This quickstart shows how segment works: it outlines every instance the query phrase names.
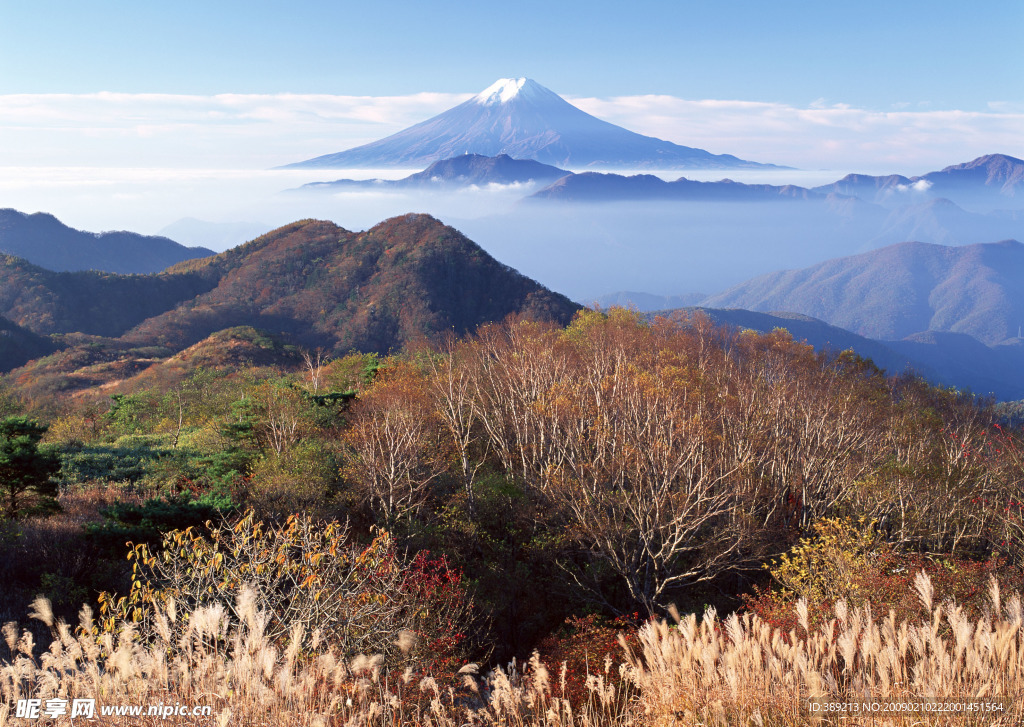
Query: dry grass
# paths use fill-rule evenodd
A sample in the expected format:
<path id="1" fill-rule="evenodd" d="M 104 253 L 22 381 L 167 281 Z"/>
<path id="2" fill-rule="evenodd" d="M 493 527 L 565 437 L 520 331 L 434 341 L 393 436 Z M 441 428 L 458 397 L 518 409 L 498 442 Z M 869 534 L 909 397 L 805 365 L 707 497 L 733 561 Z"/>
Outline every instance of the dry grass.
<path id="1" fill-rule="evenodd" d="M 723 623 L 710 611 L 701 621 L 693 614 L 673 626 L 661 622 L 641 628 L 639 654 L 628 654 L 630 674 L 640 690 L 640 707 L 652 725 L 799 725 L 815 723 L 807 707 L 809 699 L 822 704 L 856 703 L 905 704 L 924 700 L 957 703 L 991 701 L 1001 697 L 1007 712 L 964 713 L 879 712 L 844 724 L 929 725 L 1020 725 L 1024 716 L 1024 609 L 1019 596 L 1013 596 L 1004 606 L 994 579 L 990 588 L 990 613 L 973 623 L 954 602 L 933 607 L 930 581 L 922 572 L 916 582 L 925 615 L 919 623 L 897 622 L 892 612 L 878 623 L 868 607 L 850 610 L 844 601 L 836 604 L 836 617 L 811 632 L 804 600 L 797 605 L 802 627 L 783 635 L 751 614 L 733 615 Z"/>
<path id="2" fill-rule="evenodd" d="M 280 647 L 266 637 L 267 616 L 255 609 L 252 594 L 244 590 L 233 605 L 241 620 L 234 626 L 223 603 L 202 607 L 185 617 L 171 603 L 153 620 L 153 633 L 141 634 L 125 623 L 119 633 L 97 633 L 89 610 L 84 608 L 79 633 L 53 619 L 47 601 L 40 599 L 33 605 L 33 616 L 51 627 L 56 636 L 49 651 L 36 656 L 30 635 L 10 626 L 3 629 L 11 657 L 0 668 L 0 727 L 24 722 L 13 717 L 13 703 L 20 698 L 96 698 L 100 704 L 172 704 L 211 705 L 214 717 L 196 723 L 226 725 L 476 725 L 579 727 L 606 725 L 815 725 L 805 706 L 808 698 L 826 702 L 906 702 L 914 700 L 974 701 L 1003 697 L 1008 713 L 892 714 L 853 719 L 844 724 L 899 725 L 1020 725 L 1024 716 L 1024 607 L 1017 595 L 1004 602 L 994 584 L 990 592 L 990 614 L 973 623 L 952 603 L 933 607 L 927 578 L 917 581 L 925 616 L 917 623 L 897 623 L 892 615 L 876 623 L 869 609 L 851 610 L 840 602 L 834 619 L 811 632 L 801 605 L 802 628 L 780 635 L 751 614 L 719 620 L 713 612 L 668 623 L 654 622 L 640 628 L 638 652 L 628 652 L 619 668 L 635 684 L 637 696 L 628 703 L 597 674 L 590 679 L 591 705 L 578 712 L 559 696 L 558 680 L 537 659 L 478 677 L 470 664 L 457 675 L 461 686 L 443 686 L 430 676 L 392 673 L 381 656 L 342 660 L 332 646 L 298 626 Z M 169 724 L 160 718 L 105 719 L 104 724 Z M 400 648 L 410 648 L 410 635 L 396 635 Z"/>

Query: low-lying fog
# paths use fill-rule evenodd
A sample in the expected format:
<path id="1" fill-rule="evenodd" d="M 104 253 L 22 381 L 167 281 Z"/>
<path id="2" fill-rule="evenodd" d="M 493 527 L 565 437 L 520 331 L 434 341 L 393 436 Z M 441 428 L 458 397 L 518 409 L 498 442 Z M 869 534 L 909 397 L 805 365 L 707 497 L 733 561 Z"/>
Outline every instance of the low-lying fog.
<path id="1" fill-rule="evenodd" d="M 333 191 L 293 191 L 305 183 L 338 179 L 401 178 L 416 170 L 246 170 L 46 168 L 0 168 L 0 205 L 25 212 L 48 211 L 70 226 L 90 231 L 125 229 L 147 234 L 166 234 L 184 244 L 223 250 L 290 221 L 310 217 L 329 219 L 350 230 L 363 230 L 388 217 L 409 212 L 426 212 L 459 229 L 502 262 L 579 301 L 588 302 L 613 291 L 630 290 L 667 295 L 716 292 L 755 275 L 784 268 L 800 267 L 908 239 L 950 243 L 942 225 L 903 220 L 896 226 L 874 211 L 866 216 L 822 202 L 790 201 L 750 203 L 619 203 L 582 206 L 521 200 L 539 188 L 533 185 L 473 187 L 441 193 L 380 189 Z M 711 171 L 659 172 L 664 179 L 685 177 L 709 182 L 725 178 L 748 183 L 794 184 L 810 187 L 838 180 L 848 171 Z M 985 236 L 1015 231 L 1022 223 L 1013 220 L 996 229 L 979 229 L 978 238 L 958 242 L 993 241 Z"/>

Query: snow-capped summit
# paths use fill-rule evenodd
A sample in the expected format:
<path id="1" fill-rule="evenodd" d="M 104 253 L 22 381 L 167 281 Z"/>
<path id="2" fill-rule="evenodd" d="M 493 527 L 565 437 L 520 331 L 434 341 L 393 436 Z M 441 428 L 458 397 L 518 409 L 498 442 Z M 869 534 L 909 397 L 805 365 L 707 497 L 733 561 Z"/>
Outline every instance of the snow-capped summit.
<path id="1" fill-rule="evenodd" d="M 524 92 L 528 94 L 532 88 L 540 85 L 528 78 L 502 78 L 474 97 L 475 101 L 481 105 L 490 105 L 507 102 Z"/>
<path id="2" fill-rule="evenodd" d="M 578 169 L 594 168 L 621 169 L 755 168 L 770 166 L 742 160 L 730 155 L 718 155 L 635 133 L 596 118 L 571 105 L 551 90 L 528 78 L 502 78 L 465 102 L 441 114 L 373 143 L 291 165 L 302 168 L 421 168 L 434 162 L 469 153 L 493 157 L 504 153 L 515 159 L 530 159 L 563 168 Z"/>

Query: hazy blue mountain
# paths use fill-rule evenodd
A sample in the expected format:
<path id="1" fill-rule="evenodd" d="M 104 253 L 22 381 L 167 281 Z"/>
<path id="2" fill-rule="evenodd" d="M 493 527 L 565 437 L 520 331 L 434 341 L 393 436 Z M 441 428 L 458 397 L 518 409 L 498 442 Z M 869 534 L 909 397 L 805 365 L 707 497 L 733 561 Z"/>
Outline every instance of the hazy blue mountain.
<path id="1" fill-rule="evenodd" d="M 620 291 L 599 296 L 594 301 L 580 301 L 588 304 L 595 303 L 602 308 L 619 307 L 634 308 L 641 312 L 656 311 L 683 308 L 695 305 L 707 296 L 703 293 L 697 293 L 681 295 L 657 295 L 643 292 L 629 291 Z"/>
<path id="2" fill-rule="evenodd" d="M 587 302 L 608 291 L 655 291 L 677 294 L 718 291 L 773 270 L 805 267 L 829 258 L 863 252 L 878 233 L 888 213 L 885 209 L 851 198 L 844 201 L 826 198 L 784 202 L 710 203 L 699 201 L 612 201 L 601 203 L 563 203 L 525 202 L 500 215 L 448 219 L 501 261 L 575 300 Z M 864 209 L 874 209 L 873 215 L 862 214 Z"/>
<path id="3" fill-rule="evenodd" d="M 952 247 L 916 242 L 902 243 L 855 256 L 833 259 L 804 269 L 780 271 L 755 278 L 702 301 L 707 307 L 734 307 L 760 311 L 789 310 L 809 315 L 868 337 L 885 340 L 901 339 L 924 330 L 967 334 L 989 345 L 1016 338 L 1024 319 L 1024 244 L 1014 241 Z"/>
<path id="4" fill-rule="evenodd" d="M 929 192 L 935 196 L 946 197 L 955 201 L 959 198 L 976 201 L 993 200 L 995 205 L 1001 207 L 1024 208 L 1024 160 L 1001 154 L 991 154 L 965 163 L 947 167 L 940 171 L 923 175 L 922 179 L 930 184 Z"/>
<path id="5" fill-rule="evenodd" d="M 918 204 L 908 204 L 892 210 L 880 223 L 878 234 L 871 241 L 871 247 L 880 246 L 908 240 L 924 241 L 945 245 L 961 245 L 1005 239 L 1024 239 L 1024 211 L 996 211 L 983 214 L 967 211 L 948 199 L 934 198 Z"/>
<path id="6" fill-rule="evenodd" d="M 987 346 L 967 334 L 930 331 L 910 335 L 904 340 L 887 342 L 888 346 L 909 358 L 925 362 L 930 371 L 932 380 L 961 388 L 969 388 L 975 393 L 986 395 L 991 393 L 1001 400 L 1015 400 L 1024 398 L 1024 341 L 1017 338 L 1010 339 L 999 345 Z"/>
<path id="7" fill-rule="evenodd" d="M 649 174 L 626 176 L 608 173 L 584 172 L 563 177 L 547 187 L 531 195 L 530 199 L 581 203 L 615 201 L 708 201 L 745 202 L 788 199 L 825 199 L 826 195 L 793 185 L 742 184 L 727 179 L 715 182 L 702 182 L 690 180 L 683 177 L 671 182 Z"/>
<path id="8" fill-rule="evenodd" d="M 742 160 L 730 155 L 718 155 L 635 133 L 587 114 L 532 79 L 501 79 L 471 99 L 436 116 L 376 142 L 289 165 L 293 168 L 417 168 L 433 162 L 469 153 L 491 156 L 506 154 L 515 159 L 530 159 L 557 166 L 631 169 L 722 168 L 759 168 L 772 166 Z"/>
<path id="9" fill-rule="evenodd" d="M 859 197 L 867 201 L 890 207 L 919 203 L 929 199 L 946 198 L 965 208 L 976 211 L 988 211 L 1002 209 L 1024 209 L 1024 161 L 1004 154 L 991 154 L 937 171 L 914 177 L 896 175 L 878 176 L 852 174 L 832 184 L 814 188 L 819 192 L 832 192 Z"/>
<path id="10" fill-rule="evenodd" d="M 864 241 L 865 248 L 917 239 L 940 244 L 963 244 L 1024 236 L 1024 191 L 1017 195 L 1024 172 L 1024 162 L 1002 155 L 992 155 L 919 177 L 850 175 L 830 185 L 807 189 L 793 185 L 744 184 L 725 179 L 713 182 L 698 182 L 681 177 L 671 182 L 652 175 L 628 176 L 590 172 L 567 175 L 533 194 L 529 199 L 560 202 L 597 203 L 613 201 L 652 201 L 749 202 L 792 200 L 827 200 L 834 211 L 851 220 L 856 220 L 870 232 Z"/>
<path id="11" fill-rule="evenodd" d="M 490 157 L 477 154 L 464 154 L 459 156 L 435 162 L 424 170 L 398 180 L 385 180 L 379 179 L 361 180 L 343 179 L 330 182 L 317 182 L 304 185 L 299 189 L 304 191 L 352 189 L 442 190 L 447 190 L 470 186 L 502 185 L 536 183 L 544 185 L 571 173 L 565 170 L 528 159 L 513 159 L 506 154 Z"/>
<path id="12" fill-rule="evenodd" d="M 43 213 L 27 214 L 11 209 L 0 209 L 0 252 L 27 260 L 36 265 L 54 271 L 72 271 L 95 270 L 120 273 L 154 273 L 180 261 L 213 255 L 212 251 L 204 248 L 183 246 L 166 237 L 146 236 L 124 231 L 95 233 L 84 232 L 68 227 L 51 215 Z"/>

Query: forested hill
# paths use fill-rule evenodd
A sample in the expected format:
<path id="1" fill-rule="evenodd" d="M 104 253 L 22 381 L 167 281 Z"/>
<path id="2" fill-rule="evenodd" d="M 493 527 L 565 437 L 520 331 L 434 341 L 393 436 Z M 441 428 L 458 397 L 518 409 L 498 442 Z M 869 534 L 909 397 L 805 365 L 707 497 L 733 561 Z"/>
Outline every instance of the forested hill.
<path id="1" fill-rule="evenodd" d="M 387 352 L 418 338 L 450 331 L 461 334 L 514 313 L 565 324 L 580 307 L 502 264 L 457 231 L 426 215 L 407 215 L 386 221 L 363 233 L 353 233 L 326 221 L 306 220 L 292 223 L 220 255 L 181 263 L 156 276 L 128 276 L 94 273 L 52 273 L 15 258 L 0 259 L 0 314 L 36 334 L 80 332 L 124 338 L 134 344 L 158 344 L 178 351 L 226 327 L 250 326 L 283 335 L 299 344 L 342 352 L 352 350 Z"/>
<path id="2" fill-rule="evenodd" d="M 78 332 L 107 336 L 118 336 L 147 318 L 163 312 L 212 288 L 210 279 L 191 273 L 144 275 L 122 275 L 93 271 L 55 272 L 34 265 L 21 258 L 0 255 L 0 314 L 21 327 L 40 335 L 59 333 Z"/>

